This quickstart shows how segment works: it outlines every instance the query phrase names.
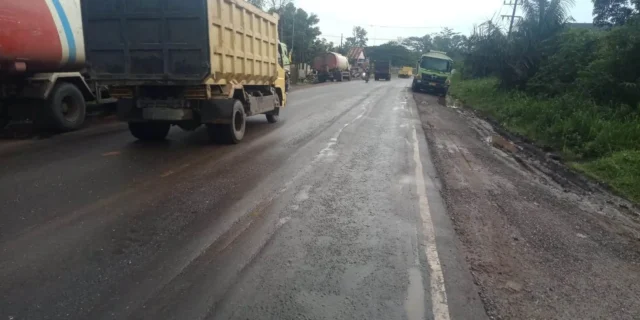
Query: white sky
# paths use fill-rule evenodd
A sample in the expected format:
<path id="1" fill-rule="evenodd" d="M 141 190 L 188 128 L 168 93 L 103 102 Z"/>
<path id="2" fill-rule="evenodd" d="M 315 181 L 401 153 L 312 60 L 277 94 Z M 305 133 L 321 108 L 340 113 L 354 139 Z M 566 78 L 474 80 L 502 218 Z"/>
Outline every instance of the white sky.
<path id="1" fill-rule="evenodd" d="M 472 31 L 474 24 L 479 24 L 495 16 L 511 13 L 512 7 L 504 5 L 505 0 L 399 0 L 374 2 L 370 0 L 294 0 L 295 5 L 310 13 L 318 14 L 320 21 L 319 26 L 324 38 L 339 45 L 341 32 L 346 37 L 351 35 L 353 26 L 361 26 L 368 30 L 369 45 L 379 44 L 402 37 L 417 36 L 440 31 L 441 27 L 449 27 L 464 34 L 468 34 Z M 592 22 L 592 0 L 575 0 L 575 5 L 571 11 L 572 17 L 578 22 Z"/>

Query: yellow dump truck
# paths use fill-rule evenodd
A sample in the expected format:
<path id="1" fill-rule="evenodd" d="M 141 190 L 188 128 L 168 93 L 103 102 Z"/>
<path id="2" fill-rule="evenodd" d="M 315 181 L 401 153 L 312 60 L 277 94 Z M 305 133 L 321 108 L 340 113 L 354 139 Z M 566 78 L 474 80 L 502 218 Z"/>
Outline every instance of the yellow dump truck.
<path id="1" fill-rule="evenodd" d="M 269 123 L 278 122 L 278 116 L 286 101 L 284 61 L 287 55 L 286 50 L 278 41 L 278 16 L 266 13 L 245 1 L 237 0 L 164 1 L 150 0 L 127 1 L 125 6 L 121 0 L 86 1 L 82 3 L 84 30 L 87 35 L 86 50 L 92 76 L 112 89 L 112 95 L 118 98 L 118 118 L 128 123 L 131 134 L 141 140 L 160 140 L 165 138 L 171 126 L 175 125 L 185 130 L 194 130 L 204 124 L 211 138 L 222 143 L 238 143 L 244 138 L 247 116 L 264 114 Z"/>
<path id="2" fill-rule="evenodd" d="M 409 78 L 413 76 L 413 67 L 408 66 L 404 66 L 399 72 L 399 78 Z"/>

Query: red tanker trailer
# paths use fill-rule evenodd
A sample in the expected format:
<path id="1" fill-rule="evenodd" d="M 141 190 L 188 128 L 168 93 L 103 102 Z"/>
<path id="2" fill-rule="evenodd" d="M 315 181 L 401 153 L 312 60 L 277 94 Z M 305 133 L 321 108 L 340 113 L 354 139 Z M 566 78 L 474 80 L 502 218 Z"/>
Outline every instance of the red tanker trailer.
<path id="1" fill-rule="evenodd" d="M 86 100 L 95 100 L 110 102 L 100 99 L 107 89 L 89 81 L 81 73 L 85 65 L 85 51 L 80 0 L 2 0 L 0 4 L 0 129 L 11 119 L 26 118 L 45 126 L 65 131 L 77 129 L 83 124 L 86 113 Z"/>
<path id="2" fill-rule="evenodd" d="M 351 80 L 350 67 L 347 58 L 339 53 L 331 52 L 326 52 L 314 58 L 313 65 L 314 70 L 316 70 L 318 74 L 318 82 L 333 81 L 343 81 L 343 79 Z"/>

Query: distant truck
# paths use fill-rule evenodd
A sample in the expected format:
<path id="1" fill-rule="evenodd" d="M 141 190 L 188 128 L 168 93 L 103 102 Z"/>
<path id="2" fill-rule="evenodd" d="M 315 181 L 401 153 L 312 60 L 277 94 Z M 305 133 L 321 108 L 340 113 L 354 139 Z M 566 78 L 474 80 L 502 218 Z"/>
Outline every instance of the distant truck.
<path id="1" fill-rule="evenodd" d="M 409 78 L 413 76 L 413 67 L 407 66 L 405 66 L 401 68 L 398 75 L 399 78 Z"/>
<path id="2" fill-rule="evenodd" d="M 93 101 L 99 104 L 116 101 L 109 96 L 107 88 L 86 75 L 85 43 L 82 24 L 80 0 L 21 0 L 19 1 L 0 1 L 0 34 L 0 111 L 0 128 L 4 128 L 11 120 L 31 119 L 39 127 L 64 131 L 70 131 L 80 128 L 84 123 L 87 111 L 87 102 Z"/>
<path id="3" fill-rule="evenodd" d="M 317 71 L 318 82 L 335 81 L 351 80 L 350 66 L 347 58 L 339 53 L 333 52 L 327 52 L 321 54 L 314 58 L 313 63 L 313 69 Z"/>
<path id="4" fill-rule="evenodd" d="M 284 68 L 286 55 L 278 45 L 278 15 L 266 13 L 245 1 L 226 0 L 210 1 L 166 1 L 148 0 L 126 1 L 126 7 L 121 0 L 83 0 L 83 14 L 86 37 L 87 57 L 91 61 L 92 77 L 110 85 L 112 94 L 119 99 L 117 110 L 119 120 L 127 122 L 132 135 L 141 140 L 163 140 L 173 125 L 192 131 L 204 124 L 211 139 L 223 143 L 239 143 L 245 136 L 247 116 L 264 114 L 269 123 L 277 122 L 281 110 L 286 104 L 286 77 Z"/>
<path id="5" fill-rule="evenodd" d="M 391 79 L 391 65 L 390 61 L 375 61 L 373 62 L 374 66 L 374 78 L 376 81 L 381 80 L 385 80 L 390 81 Z"/>
<path id="6" fill-rule="evenodd" d="M 421 59 L 418 61 L 417 72 L 413 80 L 412 87 L 413 92 L 423 90 L 445 95 L 447 94 L 450 82 L 449 78 L 452 73 L 453 67 L 453 59 L 446 55 L 446 52 L 432 50 L 427 53 L 422 55 Z"/>

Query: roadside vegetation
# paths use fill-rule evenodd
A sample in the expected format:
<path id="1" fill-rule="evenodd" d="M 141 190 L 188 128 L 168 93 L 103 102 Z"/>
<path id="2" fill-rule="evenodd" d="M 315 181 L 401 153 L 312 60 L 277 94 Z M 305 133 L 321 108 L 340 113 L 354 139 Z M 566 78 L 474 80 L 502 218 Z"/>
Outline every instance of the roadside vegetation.
<path id="1" fill-rule="evenodd" d="M 528 0 L 523 3 L 524 14 L 510 35 L 491 21 L 481 25 L 468 39 L 461 70 L 454 78 L 450 92 L 452 96 L 492 117 L 508 129 L 530 139 L 545 149 L 559 152 L 571 166 L 608 185 L 621 194 L 636 202 L 640 202 L 640 57 L 640 1 L 631 2 L 626 0 L 594 1 L 595 26 L 586 28 L 572 24 L 568 12 L 573 3 L 569 0 Z"/>

